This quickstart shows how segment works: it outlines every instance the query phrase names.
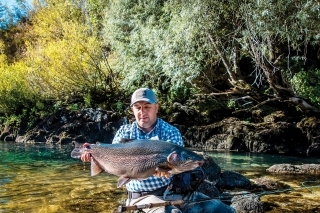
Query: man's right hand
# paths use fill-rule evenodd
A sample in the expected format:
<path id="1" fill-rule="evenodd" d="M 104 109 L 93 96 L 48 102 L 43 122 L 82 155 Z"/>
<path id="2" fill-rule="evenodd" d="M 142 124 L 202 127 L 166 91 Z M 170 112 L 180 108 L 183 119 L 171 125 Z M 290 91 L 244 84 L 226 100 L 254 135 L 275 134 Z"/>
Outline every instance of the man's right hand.
<path id="1" fill-rule="evenodd" d="M 90 153 L 85 151 L 81 156 L 80 159 L 84 162 L 91 162 L 91 155 Z M 89 148 L 90 150 L 90 145 L 92 145 L 88 143 L 84 143 L 83 146 L 85 148 Z"/>

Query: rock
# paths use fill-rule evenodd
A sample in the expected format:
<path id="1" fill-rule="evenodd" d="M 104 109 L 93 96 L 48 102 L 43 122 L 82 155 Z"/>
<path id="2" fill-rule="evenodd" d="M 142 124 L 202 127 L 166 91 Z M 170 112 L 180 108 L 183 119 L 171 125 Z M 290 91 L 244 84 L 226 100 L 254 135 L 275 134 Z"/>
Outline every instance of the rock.
<path id="1" fill-rule="evenodd" d="M 297 128 L 301 129 L 301 130 L 307 137 L 309 141 L 309 143 L 313 144 L 316 143 L 320 143 L 320 121 L 318 118 L 314 117 L 306 117 L 308 118 L 304 118 L 299 122 L 297 124 Z"/>
<path id="2" fill-rule="evenodd" d="M 10 127 L 8 126 L 3 126 L 5 127 L 1 128 L 0 140 L 4 140 L 6 136 L 10 135 Z"/>
<path id="3" fill-rule="evenodd" d="M 307 156 L 312 157 L 316 157 L 320 156 L 320 143 L 313 143 L 315 144 L 311 144 L 307 150 Z"/>
<path id="4" fill-rule="evenodd" d="M 264 211 L 263 204 L 260 200 L 260 197 L 257 195 L 253 194 L 249 194 L 247 195 L 242 195 L 234 196 L 231 200 L 231 207 L 233 207 L 236 211 L 238 213 L 263 213 Z"/>
<path id="5" fill-rule="evenodd" d="M 275 123 L 280 121 L 284 121 L 287 119 L 285 119 L 286 117 L 284 112 L 282 111 L 277 111 L 275 112 L 274 112 L 264 117 L 263 119 L 265 123 L 271 123 L 269 122 Z"/>
<path id="6" fill-rule="evenodd" d="M 107 143 L 111 143 L 115 133 L 119 128 L 123 121 L 116 113 L 104 110 L 98 109 L 87 108 L 77 111 L 71 111 L 64 109 L 62 109 L 42 119 L 38 119 L 38 123 L 32 129 L 27 131 L 28 132 L 19 131 L 16 141 L 27 143 L 28 141 L 48 143 L 55 143 L 66 144 L 70 143 L 74 140 L 76 141 L 93 143 L 98 142 Z M 24 137 L 23 141 L 21 137 Z"/>
<path id="7" fill-rule="evenodd" d="M 257 178 L 252 181 L 257 185 L 254 187 L 262 188 L 264 190 L 275 190 L 289 188 L 291 187 L 283 183 L 274 181 L 266 178 L 264 177 L 260 177 L 262 178 Z"/>
<path id="8" fill-rule="evenodd" d="M 15 142 L 20 143 L 25 143 L 26 141 L 25 136 L 17 136 L 15 140 Z"/>
<path id="9" fill-rule="evenodd" d="M 249 179 L 245 177 L 239 173 L 232 171 L 226 171 L 221 174 L 221 176 L 220 180 L 217 184 L 217 187 L 223 189 L 230 189 L 239 188 L 246 189 L 250 189 L 253 187 Z"/>
<path id="10" fill-rule="evenodd" d="M 16 139 L 15 135 L 11 134 L 7 135 L 6 135 L 3 140 L 6 142 L 13 141 L 15 141 L 15 137 Z"/>
<path id="11" fill-rule="evenodd" d="M 268 172 L 286 174 L 320 174 L 320 164 L 305 164 L 301 165 L 283 164 L 277 164 L 272 166 L 267 169 Z"/>
<path id="12" fill-rule="evenodd" d="M 259 153 L 287 154 L 296 155 L 306 155 L 306 152 L 311 143 L 308 140 L 306 136 L 301 129 L 297 128 L 295 124 L 283 121 L 282 121 L 285 117 L 281 111 L 270 116 L 277 117 L 277 119 L 268 119 L 272 121 L 278 121 L 275 123 L 270 122 L 256 123 L 251 123 L 242 121 L 237 118 L 227 118 L 219 122 L 204 126 L 192 126 L 183 131 L 181 131 L 185 140 L 186 145 L 199 149 L 210 150 L 216 150 L 239 151 Z"/>
<path id="13" fill-rule="evenodd" d="M 218 181 L 220 180 L 221 168 L 217 165 L 212 157 L 204 154 L 205 153 L 200 152 L 196 152 L 201 155 L 205 158 L 205 162 L 201 168 L 202 168 L 205 174 L 205 181 L 201 183 L 197 190 L 198 191 L 210 197 L 216 197 L 220 196 L 220 192 L 218 188 L 215 186 Z"/>

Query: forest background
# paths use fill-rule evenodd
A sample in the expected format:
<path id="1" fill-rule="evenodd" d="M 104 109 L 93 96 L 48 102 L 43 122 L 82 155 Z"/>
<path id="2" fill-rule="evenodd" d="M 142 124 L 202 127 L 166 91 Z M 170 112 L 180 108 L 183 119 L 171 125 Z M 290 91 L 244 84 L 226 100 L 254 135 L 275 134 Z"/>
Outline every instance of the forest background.
<path id="1" fill-rule="evenodd" d="M 161 116 L 172 116 L 176 110 L 181 110 L 188 114 L 200 114 L 199 120 L 193 120 L 204 125 L 228 116 L 235 116 L 252 123 L 252 111 L 258 109 L 264 112 L 274 111 L 276 106 L 300 115 L 312 112 L 317 113 L 320 108 L 320 1 L 290 0 L 265 0 L 229 1 L 201 0 L 195 1 L 159 0 L 47 0 L 33 2 L 33 8 L 22 14 L 19 23 L 8 22 L 1 27 L 0 35 L 0 123 L 7 125 L 19 125 L 22 119 L 27 118 L 28 128 L 32 128 L 36 120 L 62 108 L 73 110 L 84 108 L 101 108 L 114 111 L 121 115 L 127 114 L 130 94 L 139 87 L 150 87 L 157 93 L 161 106 Z M 6 6 L 0 4 L 0 12 L 11 14 Z M 19 1 L 20 6 L 26 6 L 26 2 Z"/>

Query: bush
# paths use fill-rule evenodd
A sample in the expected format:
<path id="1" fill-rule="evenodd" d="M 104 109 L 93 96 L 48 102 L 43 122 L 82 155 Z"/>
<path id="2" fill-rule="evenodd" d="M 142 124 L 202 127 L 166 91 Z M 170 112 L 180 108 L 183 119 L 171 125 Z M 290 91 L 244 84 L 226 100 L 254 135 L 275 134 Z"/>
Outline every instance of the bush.
<path id="1" fill-rule="evenodd" d="M 301 96 L 301 97 L 309 99 L 311 103 L 315 105 L 315 107 L 320 108 L 320 83 L 319 85 L 320 79 L 320 70 L 318 69 L 313 69 L 311 70 L 305 71 L 301 71 L 294 75 L 292 79 L 292 84 L 297 95 Z"/>

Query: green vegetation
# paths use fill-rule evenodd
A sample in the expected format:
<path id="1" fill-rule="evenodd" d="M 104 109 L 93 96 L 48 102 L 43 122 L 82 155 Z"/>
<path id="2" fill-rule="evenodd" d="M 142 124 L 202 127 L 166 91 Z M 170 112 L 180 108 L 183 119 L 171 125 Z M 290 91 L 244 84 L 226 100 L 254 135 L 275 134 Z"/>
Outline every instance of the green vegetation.
<path id="1" fill-rule="evenodd" d="M 234 110 L 253 106 L 247 102 L 263 102 L 271 97 L 287 100 L 291 97 L 299 95 L 312 103 L 316 108 L 320 108 L 319 76 L 320 63 L 319 51 L 320 33 L 320 3 L 316 1 L 296 1 L 282 0 L 275 2 L 270 0 L 260 1 L 226 1 L 204 0 L 197 1 L 131 0 L 90 0 L 79 3 L 71 0 L 48 0 L 45 4 L 38 2 L 30 13 L 28 18 L 15 26 L 0 31 L 0 117 L 8 121 L 12 118 L 28 117 L 35 118 L 62 107 L 75 110 L 85 107 L 100 107 L 117 111 L 122 114 L 128 105 L 130 93 L 138 87 L 144 86 L 152 88 L 158 93 L 165 112 L 169 113 L 175 102 L 186 104 L 200 104 L 192 108 L 200 112 L 211 112 L 207 102 L 196 97 L 207 97 L 224 110 Z"/>
<path id="2" fill-rule="evenodd" d="M 307 72 L 305 71 L 298 72 L 292 79 L 292 83 L 295 89 L 297 94 L 311 101 L 311 102 L 315 107 L 320 108 L 320 70 L 318 69 L 312 69 Z"/>

